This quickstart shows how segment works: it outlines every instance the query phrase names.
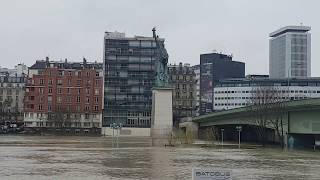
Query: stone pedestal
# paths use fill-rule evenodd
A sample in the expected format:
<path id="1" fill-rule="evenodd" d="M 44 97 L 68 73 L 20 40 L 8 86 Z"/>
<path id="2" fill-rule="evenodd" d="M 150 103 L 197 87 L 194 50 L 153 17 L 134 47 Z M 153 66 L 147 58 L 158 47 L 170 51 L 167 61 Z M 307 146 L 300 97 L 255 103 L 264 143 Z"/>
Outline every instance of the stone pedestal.
<path id="1" fill-rule="evenodd" d="M 172 88 L 168 88 L 158 87 L 152 89 L 152 106 L 151 125 L 151 129 L 150 134 L 152 138 L 152 144 L 156 146 L 160 146 L 168 144 L 171 136 L 173 123 L 172 101 Z"/>

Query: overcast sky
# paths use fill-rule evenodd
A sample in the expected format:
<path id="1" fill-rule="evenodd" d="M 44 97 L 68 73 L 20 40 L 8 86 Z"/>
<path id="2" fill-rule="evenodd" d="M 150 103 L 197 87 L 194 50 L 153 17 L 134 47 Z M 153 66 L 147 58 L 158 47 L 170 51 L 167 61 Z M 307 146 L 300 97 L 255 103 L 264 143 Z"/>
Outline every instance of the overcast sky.
<path id="1" fill-rule="evenodd" d="M 166 46 L 170 57 L 169 61 L 173 63 L 184 62 L 194 65 L 199 63 L 200 54 L 213 52 L 213 50 L 234 55 L 234 60 L 246 62 L 246 74 L 263 74 L 268 73 L 269 45 L 269 33 L 283 26 L 301 24 L 311 26 L 312 42 L 312 76 L 320 76 L 320 27 L 319 14 L 320 1 L 314 0 L 305 1 L 297 0 L 185 0 L 71 0 L 0 0 L 0 66 L 12 67 L 16 64 L 21 62 L 30 65 L 38 59 L 43 59 L 47 56 L 54 60 L 67 58 L 72 61 L 78 61 L 85 57 L 91 61 L 102 61 L 103 51 L 103 37 L 105 31 L 115 31 L 124 32 L 129 36 L 137 35 L 152 36 L 152 26 L 157 26 L 158 34 L 166 39 Z"/>

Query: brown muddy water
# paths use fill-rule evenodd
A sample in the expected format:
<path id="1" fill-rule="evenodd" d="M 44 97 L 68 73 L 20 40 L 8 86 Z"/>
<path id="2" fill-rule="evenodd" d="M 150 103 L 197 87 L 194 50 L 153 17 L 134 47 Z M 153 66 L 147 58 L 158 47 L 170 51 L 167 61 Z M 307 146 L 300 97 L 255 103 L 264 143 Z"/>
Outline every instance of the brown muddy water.
<path id="1" fill-rule="evenodd" d="M 320 152 L 306 151 L 283 151 L 279 149 L 228 149 L 198 148 L 194 147 L 190 148 L 178 148 L 150 147 L 150 139 L 146 138 L 120 138 L 120 148 L 116 149 L 111 147 L 111 138 L 101 137 L 81 137 L 27 136 L 0 136 L 0 179 L 25 179 L 29 180 L 42 179 L 162 179 L 166 180 L 173 179 L 191 179 L 192 167 L 202 167 L 227 170 L 231 170 L 235 179 L 286 179 L 290 180 L 301 179 L 312 179 L 316 180 L 320 179 Z"/>

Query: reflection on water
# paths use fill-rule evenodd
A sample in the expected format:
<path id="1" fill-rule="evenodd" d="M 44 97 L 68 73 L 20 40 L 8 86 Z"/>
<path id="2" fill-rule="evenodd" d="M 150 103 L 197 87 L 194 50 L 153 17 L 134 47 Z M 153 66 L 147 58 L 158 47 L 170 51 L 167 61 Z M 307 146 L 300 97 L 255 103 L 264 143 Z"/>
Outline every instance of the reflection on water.
<path id="1" fill-rule="evenodd" d="M 284 152 L 280 150 L 264 149 L 216 149 L 194 148 L 164 148 L 150 147 L 150 140 L 146 138 L 134 138 L 121 140 L 119 149 L 111 149 L 111 138 L 83 137 L 69 137 L 5 136 L 0 136 L 0 179 L 191 179 L 191 167 L 212 167 L 218 169 L 223 169 L 232 170 L 233 175 L 241 179 L 319 179 L 320 175 L 320 156 L 319 152 L 296 151 Z"/>

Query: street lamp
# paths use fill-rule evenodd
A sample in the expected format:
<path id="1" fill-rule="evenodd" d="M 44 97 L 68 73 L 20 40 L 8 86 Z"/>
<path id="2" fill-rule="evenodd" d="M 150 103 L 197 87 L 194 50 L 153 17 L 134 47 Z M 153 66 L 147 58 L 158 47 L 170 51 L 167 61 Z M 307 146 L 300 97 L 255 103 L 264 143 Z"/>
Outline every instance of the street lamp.
<path id="1" fill-rule="evenodd" d="M 240 150 L 240 146 L 241 142 L 240 143 L 241 139 L 241 136 L 242 126 L 236 126 L 236 128 L 238 132 L 238 147 Z"/>
<path id="2" fill-rule="evenodd" d="M 222 139 L 221 138 L 222 142 L 222 146 L 223 148 L 224 136 L 224 129 L 222 127 L 221 131 Z"/>
<path id="3" fill-rule="evenodd" d="M 292 73 L 290 72 L 291 70 L 291 66 L 288 67 L 288 72 L 287 77 L 288 75 L 287 80 L 287 87 L 288 85 L 287 92 L 288 90 L 287 94 L 288 92 L 287 96 L 289 102 L 290 100 L 290 84 L 289 86 L 290 82 L 289 82 L 291 75 L 292 77 Z"/>

